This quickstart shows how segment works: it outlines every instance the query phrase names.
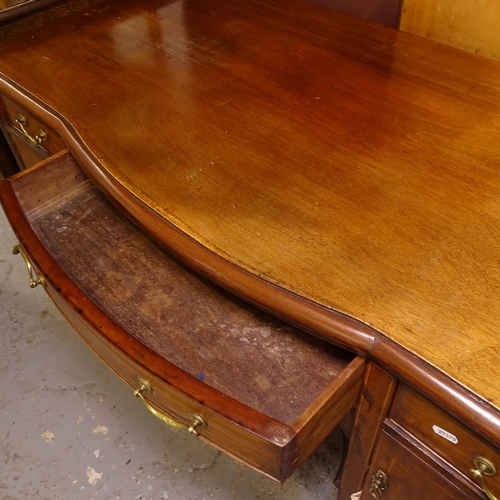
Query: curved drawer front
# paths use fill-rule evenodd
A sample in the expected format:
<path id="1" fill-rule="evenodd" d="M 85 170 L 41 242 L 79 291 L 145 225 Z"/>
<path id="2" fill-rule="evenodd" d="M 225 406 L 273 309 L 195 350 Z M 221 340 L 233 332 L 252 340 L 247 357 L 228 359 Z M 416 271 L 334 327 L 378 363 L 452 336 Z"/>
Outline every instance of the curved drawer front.
<path id="1" fill-rule="evenodd" d="M 276 422 L 270 422 L 270 438 L 266 439 L 241 426 L 235 425 L 230 418 L 225 418 L 205 405 L 173 388 L 170 384 L 160 379 L 157 373 L 143 366 L 123 352 L 98 332 L 59 295 L 49 283 L 46 288 L 53 301 L 75 329 L 100 358 L 125 381 L 134 389 L 139 389 L 141 380 L 147 381 L 154 392 L 145 395 L 146 399 L 176 422 L 183 423 L 186 430 L 193 425 L 191 414 L 200 415 L 207 425 L 196 429 L 200 437 L 212 442 L 249 465 L 260 470 L 273 477 L 280 477 L 279 465 L 281 461 L 281 447 L 289 442 L 292 436 L 288 428 Z M 137 355 L 143 354 L 147 363 L 149 356 L 145 355 L 141 346 L 137 346 Z M 176 379 L 182 374 L 176 374 L 173 368 L 169 378 Z M 232 403 L 228 401 L 228 407 Z M 168 368 L 164 367 L 168 373 Z"/>
<path id="2" fill-rule="evenodd" d="M 62 153 L 3 183 L 1 193 L 6 212 L 35 268 L 42 270 L 44 287 L 66 318 L 102 360 L 127 382 L 153 413 L 171 424 L 170 418 L 240 461 L 279 481 L 286 479 L 314 450 L 356 402 L 361 382 L 364 360 L 303 333 L 261 312 L 219 289 L 164 253 L 129 220 L 104 198 L 79 169 L 69 153 Z"/>
<path id="3" fill-rule="evenodd" d="M 406 386 L 402 386 L 399 390 L 390 417 L 397 423 L 431 448 L 465 476 L 481 485 L 481 480 L 473 475 L 472 470 L 477 470 L 477 466 L 474 462 L 477 457 L 481 457 L 493 463 L 496 468 L 500 468 L 500 450 L 490 445 L 455 419 L 420 395 Z M 500 477 L 498 473 L 491 475 L 483 474 L 486 484 L 498 497 L 500 493 Z"/>

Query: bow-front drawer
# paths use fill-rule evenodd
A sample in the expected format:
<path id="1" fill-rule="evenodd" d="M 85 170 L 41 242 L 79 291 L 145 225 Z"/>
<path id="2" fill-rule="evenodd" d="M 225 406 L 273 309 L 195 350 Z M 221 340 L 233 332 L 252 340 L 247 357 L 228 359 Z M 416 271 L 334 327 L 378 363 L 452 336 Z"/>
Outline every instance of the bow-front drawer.
<path id="1" fill-rule="evenodd" d="M 0 93 L 0 113 L 2 126 L 17 158 L 21 168 L 29 168 L 49 156 L 65 149 L 65 145 L 60 136 L 43 122 L 25 109 L 4 95 Z"/>
<path id="2" fill-rule="evenodd" d="M 249 466 L 279 481 L 286 479 L 318 446 L 357 401 L 364 364 L 363 359 L 304 333 L 247 304 L 202 278 L 164 252 L 104 197 L 79 169 L 69 153 L 62 153 L 4 182 L 1 187 L 2 202 L 21 243 L 17 249 L 31 265 L 30 285 L 43 286 L 64 315 L 97 355 L 131 386 L 131 395 L 141 400 L 153 414 L 172 426 L 184 428 Z"/>

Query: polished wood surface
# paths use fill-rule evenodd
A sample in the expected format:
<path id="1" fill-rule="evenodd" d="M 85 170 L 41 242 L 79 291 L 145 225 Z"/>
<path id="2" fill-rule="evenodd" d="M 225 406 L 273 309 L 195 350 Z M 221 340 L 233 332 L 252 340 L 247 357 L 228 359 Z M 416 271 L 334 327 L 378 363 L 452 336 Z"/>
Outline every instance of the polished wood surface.
<path id="1" fill-rule="evenodd" d="M 400 29 L 421 36 L 484 56 L 500 60 L 500 4 L 494 0 L 480 0 L 473 2 L 465 0 L 405 0 L 403 6 L 401 17 Z"/>
<path id="2" fill-rule="evenodd" d="M 100 9 L 89 10 L 0 42 L 0 70 L 5 76 L 1 89 L 43 115 L 60 134 L 91 177 L 153 235 L 195 267 L 234 292 L 333 341 L 372 356 L 449 403 L 454 411 L 470 412 L 469 424 L 480 422 L 490 437 L 499 435 L 500 388 L 492 382 L 500 375 L 497 359 L 500 343 L 496 329 L 500 319 L 498 258 L 500 177 L 497 154 L 500 93 L 500 64 L 300 1 L 204 2 L 200 0 L 131 2 L 104 1 Z M 464 386 L 475 395 L 464 399 Z"/>

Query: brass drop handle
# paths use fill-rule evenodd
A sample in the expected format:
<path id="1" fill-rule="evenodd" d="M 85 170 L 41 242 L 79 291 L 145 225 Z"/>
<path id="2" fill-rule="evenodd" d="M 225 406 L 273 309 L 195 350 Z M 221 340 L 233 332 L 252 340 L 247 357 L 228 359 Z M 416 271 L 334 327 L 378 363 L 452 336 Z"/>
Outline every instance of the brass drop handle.
<path id="1" fill-rule="evenodd" d="M 485 493 L 490 500 L 499 500 L 491 491 L 488 487 L 484 476 L 493 476 L 497 473 L 497 469 L 492 461 L 482 456 L 478 455 L 473 457 L 473 462 L 476 469 L 471 469 L 470 474 L 477 480 L 478 480 Z"/>
<path id="2" fill-rule="evenodd" d="M 24 136 L 33 144 L 37 146 L 41 144 L 42 142 L 47 140 L 47 136 L 46 132 L 42 129 L 40 129 L 38 135 L 34 137 L 32 137 L 25 127 L 27 127 L 27 120 L 21 112 L 17 117 L 16 122 Z"/>
<path id="3" fill-rule="evenodd" d="M 134 391 L 134 396 L 139 397 L 150 412 L 165 423 L 171 428 L 176 429 L 182 428 L 185 426 L 183 424 L 176 421 L 165 414 L 155 409 L 147 400 L 143 395 L 143 392 L 149 393 L 153 393 L 153 389 L 149 382 L 139 376 L 138 380 L 139 384 L 139 388 Z"/>
<path id="4" fill-rule="evenodd" d="M 37 287 L 39 285 L 44 285 L 43 278 L 36 275 L 36 272 L 35 272 L 27 254 L 23 247 L 19 244 L 15 244 L 12 249 L 12 253 L 15 255 L 20 254 L 25 262 L 27 268 L 30 281 L 30 287 L 33 288 Z"/>

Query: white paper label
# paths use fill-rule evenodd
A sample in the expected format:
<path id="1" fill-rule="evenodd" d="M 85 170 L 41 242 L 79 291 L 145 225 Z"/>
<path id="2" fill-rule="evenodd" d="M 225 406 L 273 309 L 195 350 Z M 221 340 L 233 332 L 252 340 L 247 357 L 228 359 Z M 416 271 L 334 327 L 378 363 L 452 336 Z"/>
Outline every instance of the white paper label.
<path id="1" fill-rule="evenodd" d="M 453 443 L 454 444 L 458 444 L 458 440 L 457 437 L 434 424 L 433 428 L 434 432 L 440 436 Z"/>

